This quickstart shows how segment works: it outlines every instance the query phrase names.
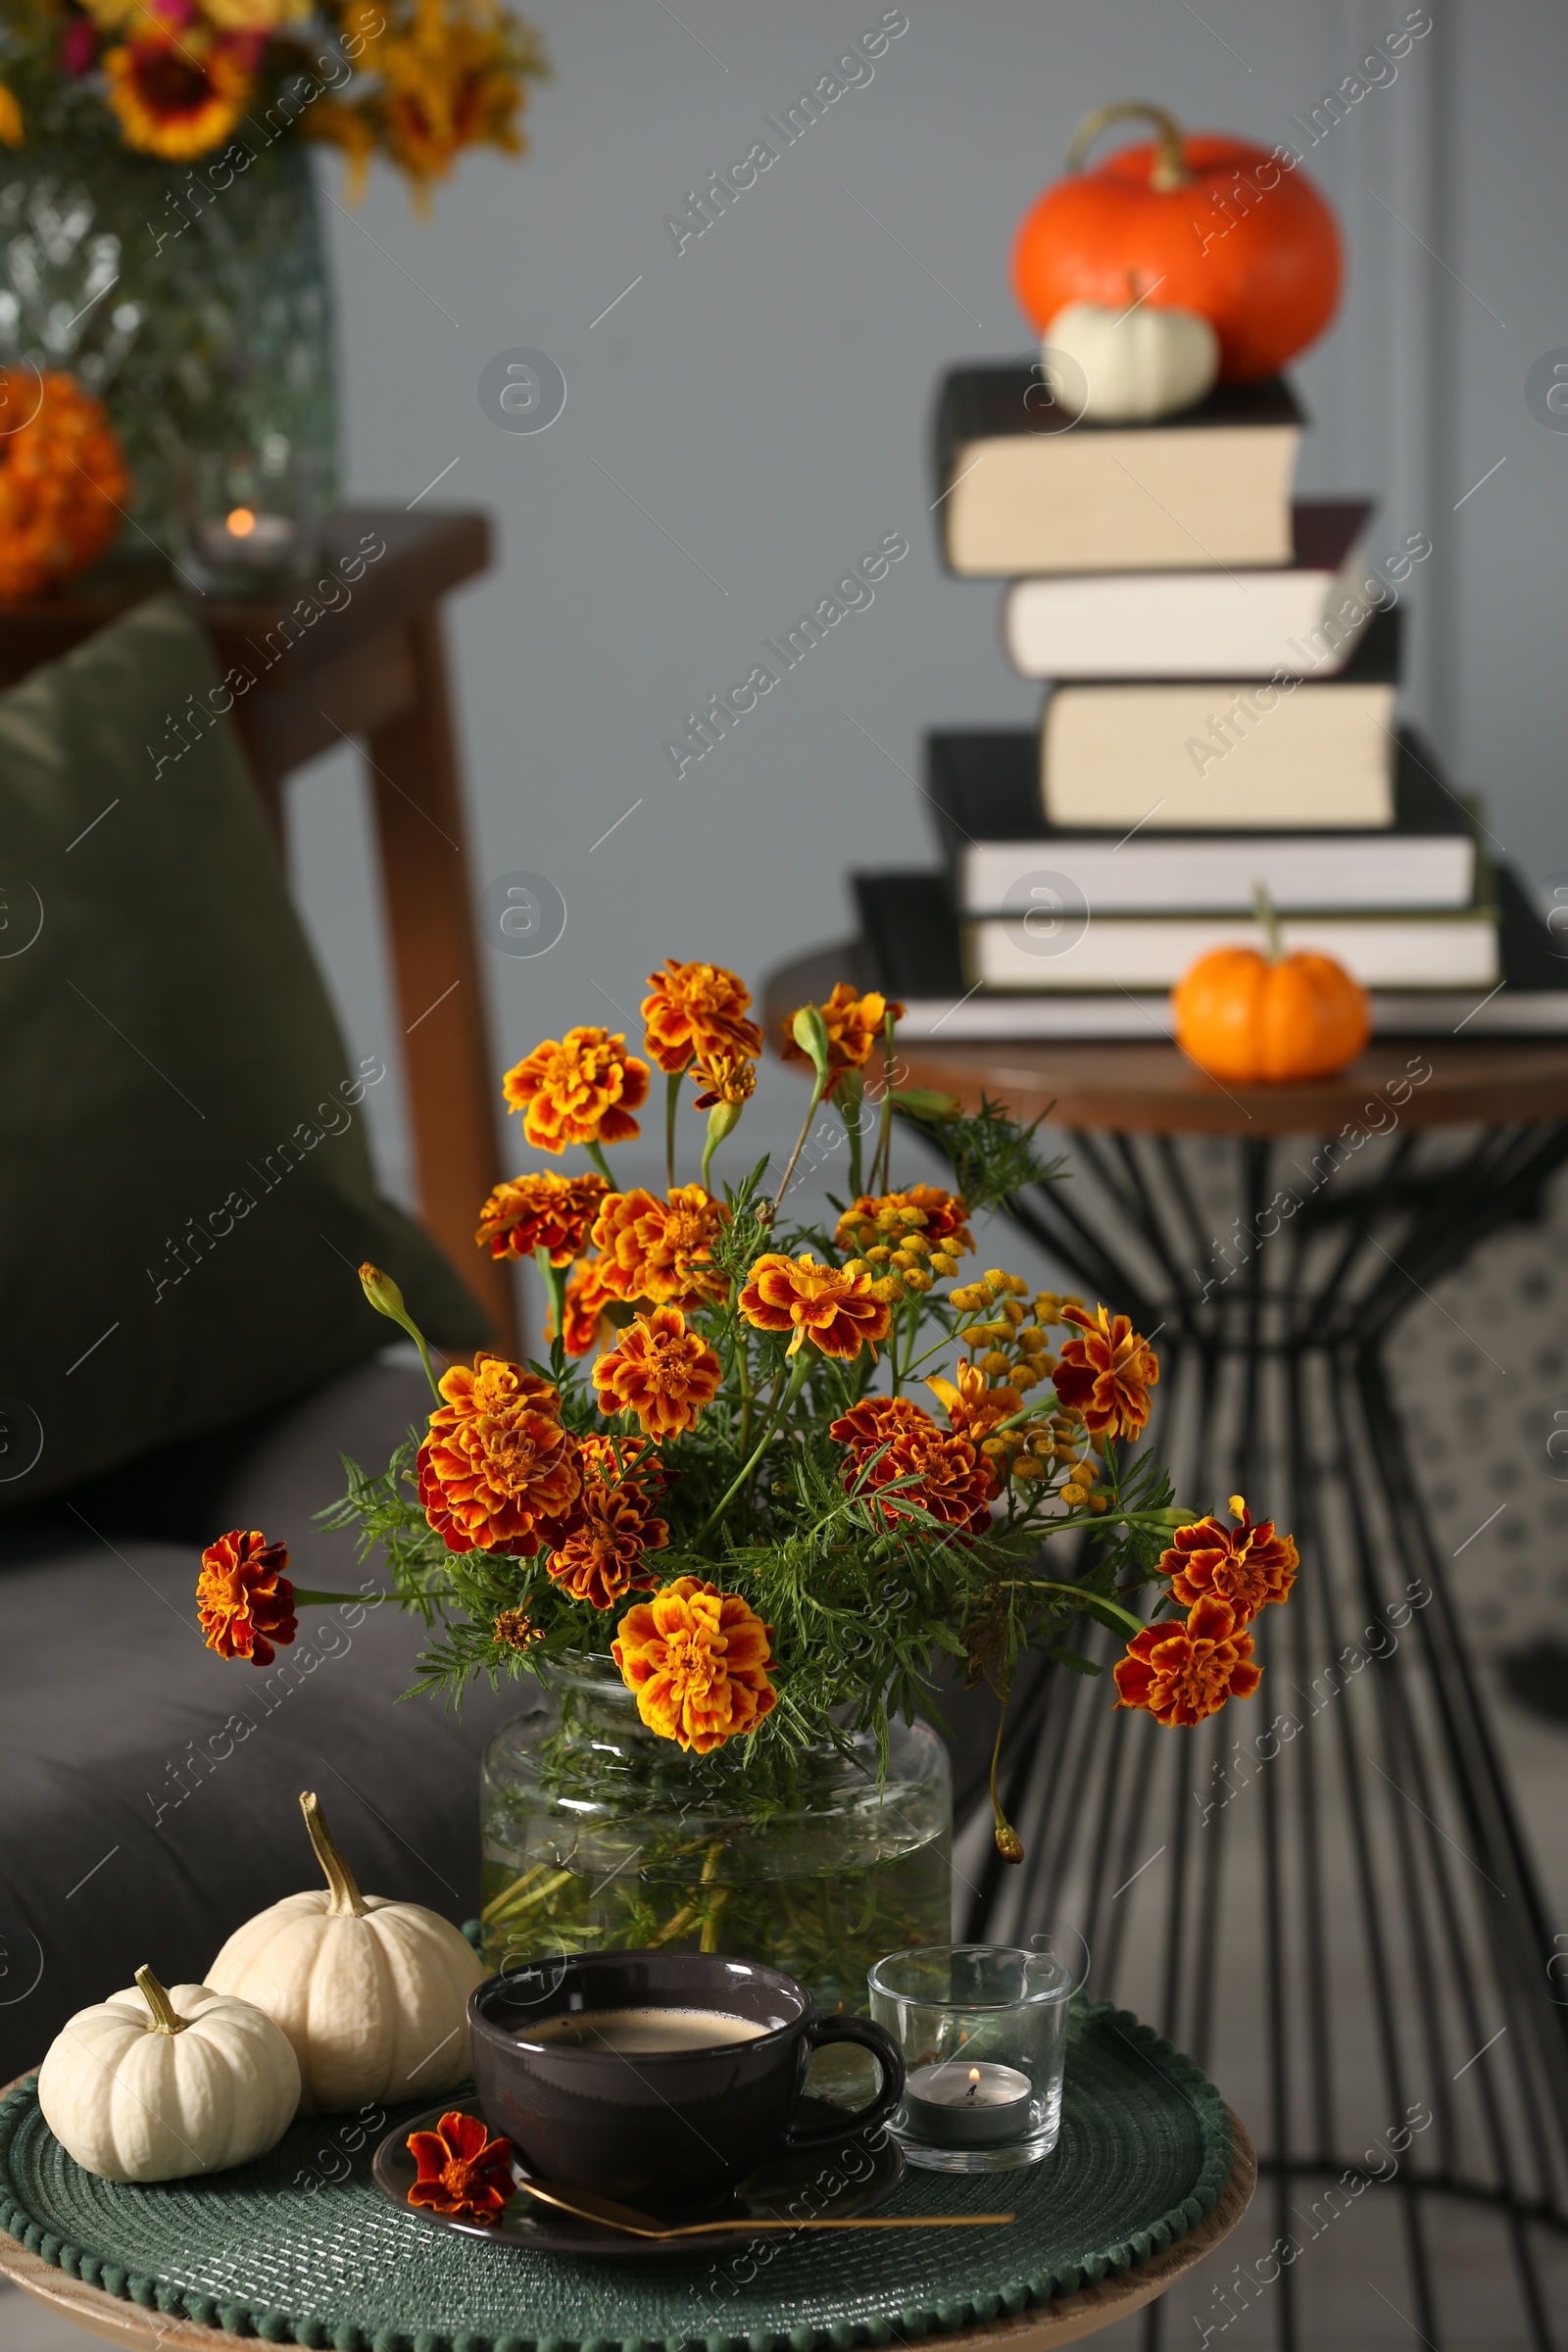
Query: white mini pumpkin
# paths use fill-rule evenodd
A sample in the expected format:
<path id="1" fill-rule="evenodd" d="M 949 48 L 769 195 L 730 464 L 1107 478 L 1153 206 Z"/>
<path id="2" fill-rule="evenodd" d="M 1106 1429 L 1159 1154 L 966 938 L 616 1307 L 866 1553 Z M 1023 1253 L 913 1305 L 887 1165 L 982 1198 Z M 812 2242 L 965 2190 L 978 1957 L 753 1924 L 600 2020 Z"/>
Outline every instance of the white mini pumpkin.
<path id="1" fill-rule="evenodd" d="M 1219 343 L 1211 323 L 1198 314 L 1175 308 L 1155 309 L 1130 295 L 1129 306 L 1119 311 L 1086 303 L 1069 305 L 1052 320 L 1044 339 L 1044 370 L 1056 399 L 1091 422 L 1147 422 L 1184 410 L 1205 396 L 1218 377 Z"/>
<path id="2" fill-rule="evenodd" d="M 292 2043 L 302 2078 L 301 2113 L 333 2112 L 439 2093 L 466 2078 L 470 2068 L 466 1998 L 485 1973 L 475 1952 L 456 1927 L 422 1906 L 363 1895 L 332 1838 L 314 1792 L 299 1800 L 328 1887 L 286 1897 L 249 1921 L 226 1940 L 208 1973 L 211 1985 L 262 2007 Z"/>
<path id="3" fill-rule="evenodd" d="M 145 1966 L 136 1972 L 136 1985 L 75 2015 L 51 2044 L 38 2075 L 38 2102 L 51 2131 L 80 2166 L 96 2176 L 120 2182 L 156 2182 L 225 2170 L 275 2146 L 297 2110 L 301 2086 L 299 2067 L 286 2035 L 259 2007 L 199 1984 L 177 1985 L 168 1992 Z"/>

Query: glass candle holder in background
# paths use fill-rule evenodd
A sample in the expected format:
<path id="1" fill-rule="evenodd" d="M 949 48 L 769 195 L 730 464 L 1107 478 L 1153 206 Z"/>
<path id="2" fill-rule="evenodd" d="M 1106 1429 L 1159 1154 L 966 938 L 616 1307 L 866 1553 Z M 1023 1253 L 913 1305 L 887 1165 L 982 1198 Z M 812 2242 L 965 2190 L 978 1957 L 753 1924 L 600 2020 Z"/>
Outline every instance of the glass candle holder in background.
<path id="1" fill-rule="evenodd" d="M 177 471 L 181 547 L 179 564 L 201 588 L 239 597 L 275 589 L 301 577 L 312 568 L 318 544 L 317 471 L 313 458 L 292 449 L 283 435 L 270 435 L 257 451 L 224 454 L 209 451 L 185 452 Z"/>
<path id="2" fill-rule="evenodd" d="M 911 2165 L 957 2173 L 991 2173 L 1036 2162 L 1050 2153 L 1058 2136 L 1071 1975 L 1055 1956 L 1016 1948 L 973 1945 L 907 1949 L 889 1955 L 872 1966 L 868 1979 L 871 2014 L 899 2041 L 907 2072 L 905 2097 L 889 2126 Z"/>

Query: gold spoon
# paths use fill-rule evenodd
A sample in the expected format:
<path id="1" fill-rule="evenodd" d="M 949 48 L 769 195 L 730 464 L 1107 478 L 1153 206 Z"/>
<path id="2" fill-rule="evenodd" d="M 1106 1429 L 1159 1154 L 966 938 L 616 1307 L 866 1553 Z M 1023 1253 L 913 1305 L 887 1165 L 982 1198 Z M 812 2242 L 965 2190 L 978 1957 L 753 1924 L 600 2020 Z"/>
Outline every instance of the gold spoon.
<path id="1" fill-rule="evenodd" d="M 1004 2226 L 1015 2220 L 1013 2213 L 947 2216 L 730 2220 L 663 2227 L 644 2213 L 589 2191 L 524 2179 L 517 2183 L 528 2195 L 576 2219 L 595 2223 L 646 2239 L 662 2240 L 713 2234 L 721 2231 L 753 2234 L 763 2230 L 892 2230 L 936 2227 Z"/>

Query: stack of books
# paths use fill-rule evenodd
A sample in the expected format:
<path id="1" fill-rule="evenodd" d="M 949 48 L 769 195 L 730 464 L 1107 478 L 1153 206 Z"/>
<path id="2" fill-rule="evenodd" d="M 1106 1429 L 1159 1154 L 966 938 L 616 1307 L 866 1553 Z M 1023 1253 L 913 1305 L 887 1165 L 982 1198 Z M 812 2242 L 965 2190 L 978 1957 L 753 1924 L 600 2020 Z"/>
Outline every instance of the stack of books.
<path id="1" fill-rule="evenodd" d="M 1383 573 L 1368 564 L 1366 502 L 1292 500 L 1303 415 L 1286 382 L 1220 387 L 1196 410 L 1155 425 L 1077 425 L 1048 399 L 1037 368 L 1024 365 L 957 369 L 944 381 L 936 421 L 935 485 L 949 567 L 963 576 L 1006 575 L 1000 622 L 1004 651 L 1021 674 L 1049 681 L 1039 730 L 945 730 L 926 737 L 923 793 L 945 861 L 942 870 L 856 876 L 863 934 L 878 983 L 909 1005 L 905 1034 L 977 1038 L 1141 1037 L 1169 1029 L 1168 992 L 1200 955 L 1219 946 L 1260 943 L 1255 894 L 1267 891 L 1287 948 L 1331 954 L 1372 992 L 1379 1030 L 1429 1035 L 1568 1028 L 1568 968 L 1517 882 L 1489 860 L 1479 811 L 1447 783 L 1432 751 L 1398 722 L 1400 560 Z"/>

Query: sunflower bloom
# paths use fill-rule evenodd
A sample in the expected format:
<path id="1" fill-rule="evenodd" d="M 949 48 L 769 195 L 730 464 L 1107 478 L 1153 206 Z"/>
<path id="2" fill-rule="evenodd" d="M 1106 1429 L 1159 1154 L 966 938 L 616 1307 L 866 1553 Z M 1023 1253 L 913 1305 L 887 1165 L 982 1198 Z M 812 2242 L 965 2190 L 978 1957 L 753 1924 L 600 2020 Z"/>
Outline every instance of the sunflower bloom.
<path id="1" fill-rule="evenodd" d="M 290 1560 L 285 1543 L 269 1544 L 262 1531 L 234 1529 L 204 1549 L 196 1589 L 198 1616 L 207 1645 L 224 1659 L 242 1657 L 263 1668 L 271 1664 L 275 1655 L 274 1642 L 286 1646 L 294 1642 L 299 1625 L 294 1610 L 294 1588 L 284 1573 Z"/>
<path id="2" fill-rule="evenodd" d="M 214 36 L 193 23 L 177 30 L 152 17 L 138 18 L 138 29 L 132 38 L 106 51 L 101 62 L 108 79 L 107 98 L 128 147 L 172 161 L 185 161 L 204 154 L 226 139 L 242 118 L 251 93 L 260 45 L 253 35 Z"/>
<path id="3" fill-rule="evenodd" d="M 449 1551 L 462 1554 L 478 1548 L 517 1556 L 533 1556 L 576 1503 L 581 1483 L 570 1439 L 561 1421 L 559 1393 L 547 1382 L 482 1349 L 471 1368 L 451 1365 L 439 1382 L 443 1403 L 430 1415 L 429 1432 L 417 1454 L 418 1493 L 429 1524 L 441 1534 Z"/>
<path id="4" fill-rule="evenodd" d="M 489 1247 L 493 1259 L 527 1258 L 540 1247 L 548 1250 L 554 1266 L 569 1264 L 584 1249 L 590 1230 L 610 1189 L 603 1177 L 593 1172 L 569 1179 L 545 1172 L 523 1175 L 497 1186 L 485 1201 L 475 1239 L 478 1247 Z"/>
<path id="5" fill-rule="evenodd" d="M 463 2217 L 487 2228 L 494 2226 L 514 2191 L 512 2143 L 506 2138 L 492 2138 L 482 2120 L 456 2110 L 442 2116 L 435 2132 L 415 2132 L 405 2143 L 416 2159 L 417 2179 L 408 2191 L 408 2203 L 447 2217 Z"/>
<path id="6" fill-rule="evenodd" d="M 558 1154 L 568 1146 L 614 1144 L 637 1137 L 640 1124 L 629 1114 L 647 1101 L 649 1065 L 625 1054 L 625 1036 L 597 1027 L 573 1027 L 562 1041 L 547 1040 L 505 1075 L 503 1087 L 510 1110 L 524 1110 L 524 1134 L 535 1147 Z"/>
<path id="7" fill-rule="evenodd" d="M 685 1307 L 723 1297 L 727 1285 L 712 1264 L 710 1245 L 729 1214 L 699 1183 L 671 1189 L 664 1201 L 641 1187 L 624 1194 L 609 1193 L 602 1201 L 591 1239 L 601 1252 L 600 1277 L 607 1292 L 619 1299 L 645 1298 L 657 1304 L 672 1301 Z"/>
<path id="8" fill-rule="evenodd" d="M 594 1365 L 593 1376 L 601 1411 L 610 1417 L 629 1410 L 652 1439 L 661 1440 L 690 1429 L 717 1392 L 720 1375 L 719 1357 L 698 1333 L 688 1329 L 683 1311 L 673 1304 L 662 1304 L 641 1316 L 620 1335 L 617 1346 Z"/>
<path id="9" fill-rule="evenodd" d="M 1154 1351 L 1124 1315 L 1109 1316 L 1102 1304 L 1094 1315 L 1074 1303 L 1062 1309 L 1062 1320 L 1079 1328 L 1086 1336 L 1065 1343 L 1054 1375 L 1056 1396 L 1062 1407 L 1080 1417 L 1092 1439 L 1136 1438 L 1148 1422 L 1150 1407 L 1149 1390 L 1160 1377 Z"/>
<path id="10" fill-rule="evenodd" d="M 645 1049 L 665 1075 L 679 1076 L 695 1058 L 707 1065 L 719 1055 L 742 1060 L 755 1060 L 761 1049 L 761 1028 L 746 1015 L 752 997 L 738 976 L 724 968 L 702 962 L 682 963 L 667 957 L 662 971 L 649 975 L 650 994 L 639 1007 L 646 1025 Z"/>
<path id="11" fill-rule="evenodd" d="M 1148 1625 L 1136 1636 L 1114 1670 L 1119 1707 L 1148 1710 L 1162 1727 L 1192 1727 L 1217 1711 L 1231 1698 L 1250 1697 L 1261 1680 L 1261 1669 L 1252 1662 L 1253 1642 L 1227 1600 L 1206 1593 L 1190 1609 L 1185 1624 L 1168 1621 Z"/>
<path id="12" fill-rule="evenodd" d="M 918 1231 L 931 1249 L 956 1256 L 973 1250 L 974 1245 L 967 1223 L 967 1206 L 962 1198 L 934 1186 L 918 1184 L 906 1191 L 878 1196 L 860 1195 L 841 1217 L 835 1235 L 836 1246 L 843 1250 L 863 1250 L 894 1241 L 907 1232 Z"/>
<path id="13" fill-rule="evenodd" d="M 667 1523 L 653 1514 L 642 1479 L 634 1474 L 645 1458 L 638 1449 L 606 1438 L 591 1437 L 579 1442 L 578 1462 L 582 1485 L 577 1510 L 568 1532 L 545 1560 L 546 1571 L 555 1584 L 573 1599 L 607 1611 L 632 1591 L 657 1586 L 658 1575 L 643 1568 L 644 1553 L 665 1547 L 668 1538 Z M 657 1457 L 646 1455 L 653 1480 L 660 1480 Z"/>
<path id="14" fill-rule="evenodd" d="M 685 1575 L 645 1602 L 636 1603 L 620 1622 L 611 1653 L 635 1697 L 642 1722 L 659 1736 L 676 1740 L 683 1749 L 706 1754 L 732 1738 L 750 1733 L 776 1702 L 768 1678 L 771 1632 L 740 1595 L 726 1594 L 693 1577 Z"/>
<path id="15" fill-rule="evenodd" d="M 874 1348 L 886 1336 L 891 1324 L 891 1305 L 873 1295 L 871 1277 L 827 1266 L 808 1252 L 797 1258 L 772 1251 L 755 1261 L 739 1302 L 744 1317 L 760 1331 L 793 1333 L 786 1354 L 793 1357 L 808 1339 L 824 1354 L 849 1361 L 858 1356 L 863 1344 Z"/>
<path id="16" fill-rule="evenodd" d="M 1172 1547 L 1161 1554 L 1156 1573 L 1170 1576 L 1172 1595 L 1190 1606 L 1209 1592 L 1230 1603 L 1239 1626 L 1250 1623 L 1267 1603 L 1287 1601 L 1300 1561 L 1294 1538 L 1277 1535 L 1273 1521 L 1254 1524 L 1241 1495 L 1230 1497 L 1231 1508 L 1241 1525 L 1230 1530 L 1212 1515 L 1175 1531 Z"/>
<path id="17" fill-rule="evenodd" d="M 829 1077 L 825 1092 L 831 1098 L 846 1070 L 861 1068 L 884 1032 L 887 1016 L 903 1017 L 904 1005 L 874 991 L 859 997 L 850 983 L 838 983 L 825 1004 L 818 1007 L 827 1032 Z M 810 1058 L 794 1039 L 792 1014 L 783 1031 L 782 1058 L 787 1061 L 809 1062 Z"/>
<path id="18" fill-rule="evenodd" d="M 873 1501 L 890 1524 L 921 1514 L 968 1532 L 981 1533 L 990 1523 L 989 1503 L 996 1490 L 992 1468 L 965 1435 L 944 1430 L 910 1398 L 866 1397 L 830 1425 L 829 1436 L 850 1449 L 843 1475 L 844 1488 Z M 882 1491 L 895 1485 L 900 1491 L 886 1495 Z"/>

